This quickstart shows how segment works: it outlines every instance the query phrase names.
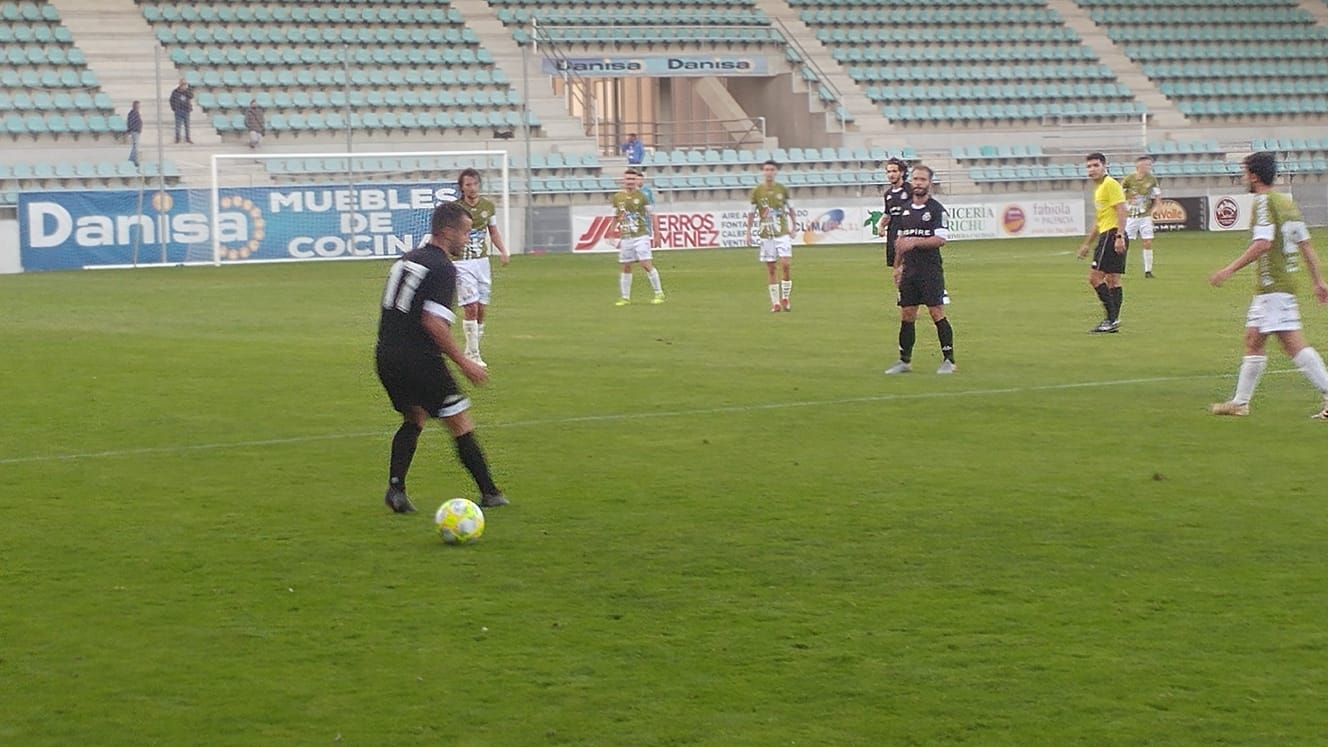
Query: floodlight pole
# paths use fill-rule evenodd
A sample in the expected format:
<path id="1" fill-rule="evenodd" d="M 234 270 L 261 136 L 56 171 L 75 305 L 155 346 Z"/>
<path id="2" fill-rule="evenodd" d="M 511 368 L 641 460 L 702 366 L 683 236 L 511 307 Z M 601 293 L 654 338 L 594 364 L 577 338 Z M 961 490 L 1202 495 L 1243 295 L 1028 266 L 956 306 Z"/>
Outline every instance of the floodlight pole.
<path id="1" fill-rule="evenodd" d="M 522 64 L 523 98 L 522 104 L 523 112 L 523 126 L 525 187 L 523 217 L 523 233 L 522 242 L 523 250 L 529 248 L 531 241 L 531 232 L 533 224 L 533 201 L 531 155 L 531 127 L 529 59 L 530 47 L 535 44 L 534 35 L 537 30 L 536 22 L 532 18 L 530 38 L 528 42 L 521 44 Z"/>

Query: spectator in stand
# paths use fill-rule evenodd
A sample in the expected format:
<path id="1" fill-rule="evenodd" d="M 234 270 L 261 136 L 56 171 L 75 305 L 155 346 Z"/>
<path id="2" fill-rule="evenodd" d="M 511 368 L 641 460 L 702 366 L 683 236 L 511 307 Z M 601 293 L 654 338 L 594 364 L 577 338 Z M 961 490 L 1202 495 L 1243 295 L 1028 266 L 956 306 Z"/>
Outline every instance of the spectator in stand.
<path id="1" fill-rule="evenodd" d="M 126 132 L 131 145 L 128 160 L 137 167 L 139 163 L 138 146 L 143 127 L 142 118 L 140 112 L 140 101 L 136 100 L 132 102 L 131 108 L 126 118 Z"/>
<path id="2" fill-rule="evenodd" d="M 175 143 L 180 143 L 183 135 L 184 142 L 192 144 L 190 128 L 190 115 L 192 108 L 193 93 L 186 81 L 181 79 L 177 88 L 172 91 L 169 100 L 170 108 L 174 114 L 175 126 Z"/>
<path id="3" fill-rule="evenodd" d="M 643 144 L 638 138 L 637 133 L 629 133 L 627 139 L 620 147 L 620 151 L 626 154 L 628 164 L 636 165 L 642 163 L 644 158 L 644 151 Z"/>
<path id="4" fill-rule="evenodd" d="M 256 149 L 260 143 L 265 131 L 264 113 L 255 100 L 251 99 L 244 113 L 244 122 L 249 138 L 249 145 L 250 149 Z"/>

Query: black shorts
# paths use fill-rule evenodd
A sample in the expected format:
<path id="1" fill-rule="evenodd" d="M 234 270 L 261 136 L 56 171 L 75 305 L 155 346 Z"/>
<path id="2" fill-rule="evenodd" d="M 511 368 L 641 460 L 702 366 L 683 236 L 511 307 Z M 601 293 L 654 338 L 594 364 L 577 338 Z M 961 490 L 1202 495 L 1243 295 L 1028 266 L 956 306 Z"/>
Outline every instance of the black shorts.
<path id="1" fill-rule="evenodd" d="M 418 406 L 434 417 L 442 418 L 458 414 L 468 409 L 470 403 L 445 365 L 441 357 L 412 353 L 379 350 L 375 354 L 377 374 L 395 409 L 404 414 Z"/>
<path id="2" fill-rule="evenodd" d="M 945 295 L 945 284 L 943 272 L 938 268 L 922 270 L 914 273 L 906 272 L 902 275 L 898 290 L 898 306 L 903 307 L 928 306 L 943 306 Z"/>
<path id="3" fill-rule="evenodd" d="M 1093 256 L 1092 268 L 1099 271 L 1110 274 L 1124 274 L 1126 270 L 1126 261 L 1128 249 L 1128 236 L 1125 241 L 1126 251 L 1118 254 L 1115 250 L 1115 239 L 1117 235 L 1123 235 L 1116 229 L 1112 229 L 1100 235 Z"/>

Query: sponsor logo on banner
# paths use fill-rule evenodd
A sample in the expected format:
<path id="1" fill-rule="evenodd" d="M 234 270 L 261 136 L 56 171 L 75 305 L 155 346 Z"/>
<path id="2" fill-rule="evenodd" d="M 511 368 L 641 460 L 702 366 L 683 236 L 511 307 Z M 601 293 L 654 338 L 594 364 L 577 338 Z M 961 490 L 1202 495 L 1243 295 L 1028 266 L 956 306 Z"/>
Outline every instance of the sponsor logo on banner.
<path id="1" fill-rule="evenodd" d="M 427 234 L 431 211 L 438 202 L 454 199 L 457 193 L 453 185 L 389 184 L 351 187 L 331 185 L 220 189 L 216 237 L 222 261 L 313 259 L 396 256 L 414 248 Z M 164 248 L 167 263 L 213 260 L 213 244 L 210 190 L 172 189 L 152 194 L 141 209 L 137 190 L 30 192 L 19 195 L 20 252 L 25 270 L 46 270 L 131 264 L 137 257 L 159 261 Z"/>
<path id="2" fill-rule="evenodd" d="M 1248 230 L 1250 226 L 1255 195 L 1247 192 L 1245 193 L 1211 196 L 1207 198 L 1209 205 L 1208 230 L 1219 231 L 1239 231 Z M 1290 192 L 1283 192 L 1291 196 Z"/>
<path id="3" fill-rule="evenodd" d="M 1205 230 L 1208 218 L 1207 198 L 1198 197 L 1196 198 L 1165 198 L 1158 203 L 1151 213 L 1155 229 L 1158 233 L 1184 230 Z"/>
<path id="4" fill-rule="evenodd" d="M 1013 204 L 1007 206 L 1002 213 L 1002 227 L 1006 234 L 1016 235 L 1022 232 L 1026 225 L 1026 215 L 1022 207 L 1018 205 Z"/>
<path id="5" fill-rule="evenodd" d="M 802 236 L 804 244 L 812 244 L 829 240 L 833 240 L 831 236 L 845 225 L 846 211 L 840 208 L 836 208 L 823 212 L 816 217 L 804 222 L 802 226 L 803 230 Z"/>
<path id="6" fill-rule="evenodd" d="M 730 76 L 769 75 L 768 61 L 764 56 L 702 55 L 674 55 L 667 56 L 601 57 L 547 58 L 543 59 L 543 72 L 548 75 L 562 75 L 570 73 L 591 77 L 668 77 L 721 75 Z"/>

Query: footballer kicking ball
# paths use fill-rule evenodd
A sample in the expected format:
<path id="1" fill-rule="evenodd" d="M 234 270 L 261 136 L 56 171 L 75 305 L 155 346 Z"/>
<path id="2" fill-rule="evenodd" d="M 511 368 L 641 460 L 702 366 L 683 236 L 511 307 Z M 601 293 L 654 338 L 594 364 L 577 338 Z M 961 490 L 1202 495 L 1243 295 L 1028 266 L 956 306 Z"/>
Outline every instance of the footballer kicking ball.
<path id="1" fill-rule="evenodd" d="M 444 503 L 437 511 L 435 515 L 436 528 L 443 541 L 448 544 L 463 544 L 473 542 L 482 536 L 485 526 L 485 518 L 478 504 L 464 498 L 454 498 Z"/>

